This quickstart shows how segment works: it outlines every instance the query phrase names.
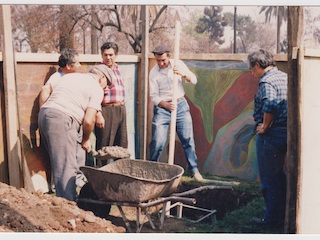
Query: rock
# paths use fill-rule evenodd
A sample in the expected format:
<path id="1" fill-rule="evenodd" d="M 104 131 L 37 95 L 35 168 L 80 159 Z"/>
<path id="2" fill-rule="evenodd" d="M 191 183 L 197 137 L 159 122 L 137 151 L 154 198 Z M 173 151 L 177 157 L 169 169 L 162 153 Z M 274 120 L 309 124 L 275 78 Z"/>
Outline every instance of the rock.
<path id="1" fill-rule="evenodd" d="M 68 222 L 72 227 L 72 229 L 76 229 L 76 220 L 75 219 L 72 219 L 68 220 Z"/>

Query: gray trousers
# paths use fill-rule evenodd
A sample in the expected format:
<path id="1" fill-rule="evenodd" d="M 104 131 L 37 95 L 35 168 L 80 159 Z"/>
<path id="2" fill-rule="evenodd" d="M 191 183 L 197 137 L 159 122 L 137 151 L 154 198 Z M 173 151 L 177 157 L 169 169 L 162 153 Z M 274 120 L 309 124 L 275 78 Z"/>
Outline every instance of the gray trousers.
<path id="1" fill-rule="evenodd" d="M 38 117 L 38 122 L 40 133 L 49 155 L 55 188 L 56 196 L 65 198 L 74 201 L 76 200 L 76 184 L 75 182 L 78 169 L 77 156 L 77 152 L 79 131 L 81 127 L 78 122 L 69 116 L 58 110 L 47 108 L 41 108 Z"/>

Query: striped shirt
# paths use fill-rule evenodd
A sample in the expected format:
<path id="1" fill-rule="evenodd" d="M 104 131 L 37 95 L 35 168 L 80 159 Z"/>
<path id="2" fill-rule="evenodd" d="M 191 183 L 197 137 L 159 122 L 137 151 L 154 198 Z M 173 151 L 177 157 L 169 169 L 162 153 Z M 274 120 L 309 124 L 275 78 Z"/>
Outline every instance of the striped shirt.
<path id="1" fill-rule="evenodd" d="M 258 90 L 254 100 L 254 112 L 253 116 L 256 124 L 262 123 L 264 113 L 270 113 L 274 115 L 273 121 L 272 125 L 285 126 L 287 125 L 287 83 L 288 79 L 287 74 L 281 71 L 276 67 L 274 67 L 268 71 L 260 78 Z"/>
<path id="2" fill-rule="evenodd" d="M 111 81 L 108 81 L 108 85 L 106 89 L 104 91 L 104 98 L 102 102 L 102 104 L 110 103 L 123 102 L 125 101 L 125 88 L 123 79 L 120 72 L 119 68 L 117 64 L 114 65 L 116 66 L 112 69 L 113 75 L 113 79 L 112 77 Z"/>

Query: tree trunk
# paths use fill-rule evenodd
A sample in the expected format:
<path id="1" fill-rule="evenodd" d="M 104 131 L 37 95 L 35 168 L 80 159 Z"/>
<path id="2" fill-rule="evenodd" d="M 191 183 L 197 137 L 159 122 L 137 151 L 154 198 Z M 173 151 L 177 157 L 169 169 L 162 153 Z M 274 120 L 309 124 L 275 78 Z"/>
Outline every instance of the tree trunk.
<path id="1" fill-rule="evenodd" d="M 279 7 L 277 7 L 277 39 L 276 44 L 277 42 L 276 51 L 278 53 L 280 53 L 281 46 L 280 45 L 281 25 L 280 16 L 279 16 L 280 14 Z"/>
<path id="2" fill-rule="evenodd" d="M 74 37 L 73 24 L 72 20 L 69 16 L 69 13 L 71 9 L 75 7 L 71 5 L 70 6 L 62 5 L 60 7 L 60 19 L 59 26 L 60 32 L 59 47 L 60 51 L 64 48 L 74 48 Z"/>
<path id="3" fill-rule="evenodd" d="M 92 5 L 91 8 L 91 17 L 92 21 L 91 30 L 91 53 L 94 54 L 98 54 L 98 31 L 94 26 L 98 25 L 97 24 L 96 9 L 96 5 Z"/>

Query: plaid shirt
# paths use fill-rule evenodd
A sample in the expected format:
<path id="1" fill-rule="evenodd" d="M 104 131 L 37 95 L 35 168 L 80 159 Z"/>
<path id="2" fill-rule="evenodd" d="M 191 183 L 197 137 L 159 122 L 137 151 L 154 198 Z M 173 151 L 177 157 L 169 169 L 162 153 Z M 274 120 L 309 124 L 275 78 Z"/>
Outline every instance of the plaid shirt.
<path id="1" fill-rule="evenodd" d="M 273 67 L 262 76 L 259 81 L 259 87 L 256 95 L 254 99 L 254 112 L 253 116 L 256 124 L 262 123 L 264 113 L 272 113 L 274 116 L 272 125 L 276 125 L 285 126 L 287 125 L 287 80 L 288 82 L 287 74 L 281 71 L 276 67 Z"/>
<path id="2" fill-rule="evenodd" d="M 104 98 L 102 103 L 107 103 L 124 102 L 125 100 L 125 89 L 122 76 L 121 75 L 119 68 L 117 64 L 115 64 L 115 66 L 112 70 L 115 76 L 111 83 L 108 80 L 108 85 L 106 89 L 104 91 Z"/>

